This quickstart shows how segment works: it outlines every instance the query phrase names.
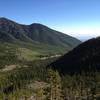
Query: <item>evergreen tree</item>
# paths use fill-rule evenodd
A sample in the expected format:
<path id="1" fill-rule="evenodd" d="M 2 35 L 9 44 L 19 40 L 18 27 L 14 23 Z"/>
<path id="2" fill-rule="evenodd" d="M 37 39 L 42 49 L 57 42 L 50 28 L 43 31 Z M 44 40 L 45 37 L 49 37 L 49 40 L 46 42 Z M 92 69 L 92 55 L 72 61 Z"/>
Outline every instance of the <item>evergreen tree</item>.
<path id="1" fill-rule="evenodd" d="M 48 100 L 62 100 L 62 95 L 61 91 L 62 93 L 61 79 L 61 78 L 58 72 L 56 71 L 51 70 L 53 69 L 49 69 L 48 72 L 48 76 L 47 80 L 49 84 L 49 85 L 48 89 L 49 87 L 48 91 L 48 95 L 47 96 Z"/>
<path id="2" fill-rule="evenodd" d="M 37 88 L 36 95 L 36 100 L 44 100 L 44 89 L 42 88 L 38 89 Z"/>

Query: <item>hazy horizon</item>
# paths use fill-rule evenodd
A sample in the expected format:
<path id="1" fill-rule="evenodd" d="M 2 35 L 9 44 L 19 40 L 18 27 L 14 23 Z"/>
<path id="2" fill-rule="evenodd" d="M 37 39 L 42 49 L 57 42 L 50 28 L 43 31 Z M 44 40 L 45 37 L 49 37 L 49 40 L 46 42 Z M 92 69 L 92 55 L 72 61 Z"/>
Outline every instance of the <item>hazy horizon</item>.
<path id="1" fill-rule="evenodd" d="M 100 0 L 42 0 L 44 1 L 36 0 L 25 0 L 27 1 L 21 0 L 12 0 L 8 1 L 4 0 L 1 0 L 0 5 L 0 11 L 1 17 L 5 17 L 15 21 L 19 23 L 26 24 L 36 23 L 40 23 L 45 25 L 51 28 L 56 30 L 67 34 L 75 37 L 81 40 L 86 40 L 90 38 L 99 36 L 100 34 L 100 28 L 99 30 L 100 24 Z"/>

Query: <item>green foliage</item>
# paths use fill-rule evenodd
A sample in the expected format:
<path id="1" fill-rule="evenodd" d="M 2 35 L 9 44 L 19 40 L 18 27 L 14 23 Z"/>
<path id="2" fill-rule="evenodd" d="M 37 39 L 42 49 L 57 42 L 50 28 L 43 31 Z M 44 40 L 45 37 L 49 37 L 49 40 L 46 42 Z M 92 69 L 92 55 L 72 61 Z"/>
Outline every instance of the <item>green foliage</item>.
<path id="1" fill-rule="evenodd" d="M 26 62 L 30 62 L 35 60 L 39 60 L 43 57 L 49 57 L 53 55 L 56 55 L 57 53 L 55 48 L 55 50 L 51 48 L 44 46 L 46 48 L 42 48 L 40 45 L 40 47 L 38 46 L 34 47 L 33 45 L 26 44 L 22 45 L 21 43 L 16 44 L 0 42 L 0 68 L 4 68 L 5 66 L 14 65 L 25 66 L 24 62 L 25 63 Z"/>
<path id="2" fill-rule="evenodd" d="M 44 92 L 43 88 L 39 88 L 41 89 L 37 89 L 36 94 L 36 100 L 44 100 Z"/>
<path id="3" fill-rule="evenodd" d="M 0 99 L 3 100 L 6 96 L 6 98 L 10 98 L 10 100 L 16 99 L 14 100 L 19 100 L 19 98 L 30 98 L 30 97 L 35 95 L 37 97 L 41 97 L 37 100 L 41 99 L 39 100 L 64 100 L 64 98 L 68 98 L 71 100 L 75 100 L 75 99 L 79 100 L 85 98 L 90 99 L 88 100 L 93 100 L 98 97 L 99 97 L 100 93 L 100 73 L 98 72 L 92 72 L 87 73 L 83 72 L 82 74 L 66 75 L 65 76 L 61 75 L 56 71 L 54 71 L 50 69 L 46 69 L 46 65 L 51 62 L 50 60 L 47 60 L 43 61 L 39 61 L 29 62 L 26 64 L 30 67 L 22 68 L 18 68 L 14 70 L 6 72 L 0 72 Z M 29 88 L 29 84 L 36 82 L 34 81 L 43 82 L 47 83 L 47 87 L 46 85 L 43 87 L 39 87 L 38 89 L 34 90 L 33 88 Z M 41 98 L 43 97 L 44 99 Z M 51 98 L 53 99 L 50 99 Z"/>
<path id="4" fill-rule="evenodd" d="M 63 88 L 65 97 L 70 98 L 72 100 L 78 99 L 79 100 L 85 98 L 87 98 L 84 100 L 96 100 L 93 98 L 96 98 L 100 96 L 100 86 L 99 88 L 100 84 L 100 73 L 98 72 L 90 72 L 86 73 L 84 72 L 81 74 L 75 74 L 71 76 L 71 75 L 62 76 Z"/>
<path id="5" fill-rule="evenodd" d="M 5 97 L 5 96 L 9 97 L 10 96 L 14 98 L 15 98 L 14 94 L 16 93 L 17 94 L 18 92 L 18 90 L 20 95 L 17 97 L 20 97 L 22 93 L 22 97 L 23 95 L 22 90 L 26 90 L 24 89 L 31 91 L 28 93 L 30 93 L 35 90 L 28 89 L 28 85 L 33 82 L 33 84 L 35 80 L 40 81 L 46 81 L 46 68 L 45 68 L 48 63 L 50 63 L 50 60 L 46 60 L 44 61 L 38 61 L 30 62 L 26 62 L 26 64 L 28 67 L 21 68 L 17 68 L 14 70 L 9 71 L 5 72 L 0 72 L 0 94 L 1 98 Z"/>
<path id="6" fill-rule="evenodd" d="M 48 73 L 47 81 L 50 86 L 47 88 L 48 90 L 47 94 L 48 92 L 47 96 L 47 99 L 50 100 L 62 100 L 62 89 L 61 78 L 58 72 L 56 71 L 52 71 L 54 70 L 50 69 L 49 68 Z"/>
<path id="7" fill-rule="evenodd" d="M 36 46 L 36 45 L 40 45 L 39 46 L 44 48 L 47 45 L 52 47 L 52 46 L 56 48 L 58 45 L 58 47 L 66 49 L 66 47 L 68 51 L 69 50 L 81 43 L 82 42 L 77 39 L 70 36 L 54 30 L 49 28 L 48 27 L 41 24 L 36 23 L 29 25 L 22 25 L 10 20 L 6 18 L 0 18 L 0 23 L 3 23 L 1 24 L 0 25 L 0 41 L 7 42 L 14 42 L 12 43 L 22 42 L 32 44 Z M 45 45 L 44 47 L 42 46 Z"/>

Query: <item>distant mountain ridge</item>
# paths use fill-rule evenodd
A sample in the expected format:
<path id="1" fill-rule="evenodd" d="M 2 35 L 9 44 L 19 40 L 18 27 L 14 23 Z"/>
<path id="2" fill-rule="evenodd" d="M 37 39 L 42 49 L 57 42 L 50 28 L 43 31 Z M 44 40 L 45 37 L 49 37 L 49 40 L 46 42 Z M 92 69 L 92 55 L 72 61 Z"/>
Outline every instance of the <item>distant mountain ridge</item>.
<path id="1" fill-rule="evenodd" d="M 82 72 L 86 71 L 84 72 L 100 71 L 100 37 L 96 38 L 94 38 L 87 41 L 81 44 L 68 53 L 66 54 L 56 61 L 50 64 L 49 66 L 53 66 L 51 67 L 53 68 L 60 71 L 61 72 L 65 74 L 70 73 L 75 73 Z"/>
<path id="2" fill-rule="evenodd" d="M 33 23 L 35 24 L 27 25 L 22 25 L 10 20 L 6 18 L 0 18 L 0 41 L 9 42 L 15 42 L 19 41 L 22 42 L 26 42 L 34 44 L 34 43 L 37 44 L 45 44 L 53 46 L 56 46 L 68 49 L 69 50 L 73 48 L 81 43 L 81 41 L 75 38 L 70 36 L 54 30 L 49 28 L 48 27 L 41 24 Z"/>

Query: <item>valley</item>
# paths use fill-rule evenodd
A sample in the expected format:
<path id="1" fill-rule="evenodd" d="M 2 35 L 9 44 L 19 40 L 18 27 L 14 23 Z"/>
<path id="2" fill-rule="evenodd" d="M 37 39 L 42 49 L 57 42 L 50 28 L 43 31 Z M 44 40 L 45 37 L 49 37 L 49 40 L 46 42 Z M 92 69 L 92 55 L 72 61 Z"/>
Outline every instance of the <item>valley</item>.
<path id="1" fill-rule="evenodd" d="M 100 66 L 99 68 L 100 62 L 100 46 L 99 48 L 100 42 L 100 38 L 94 38 L 87 41 L 83 43 L 79 40 L 75 38 L 60 32 L 56 31 L 41 24 L 34 23 L 30 25 L 25 25 L 19 24 L 6 18 L 0 18 L 0 100 L 99 100 L 100 98 Z"/>

